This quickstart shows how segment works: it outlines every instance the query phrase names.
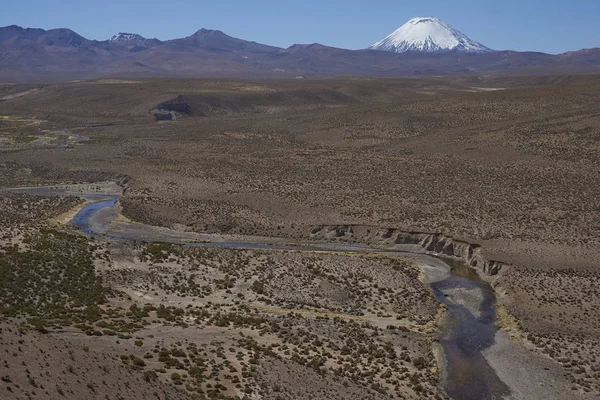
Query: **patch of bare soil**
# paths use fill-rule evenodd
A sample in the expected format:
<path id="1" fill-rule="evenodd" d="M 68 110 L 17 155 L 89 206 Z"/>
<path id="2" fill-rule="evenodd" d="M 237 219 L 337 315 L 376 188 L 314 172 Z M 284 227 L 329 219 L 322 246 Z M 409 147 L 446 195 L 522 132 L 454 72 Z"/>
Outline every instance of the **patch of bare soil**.
<path id="1" fill-rule="evenodd" d="M 0 397 L 4 399 L 58 399 L 62 398 L 93 399 L 190 399 L 189 396 L 171 387 L 159 384 L 150 377 L 125 365 L 114 355 L 95 351 L 88 346 L 75 345 L 63 340 L 8 322 L 0 322 L 0 347 L 2 351 L 0 358 Z"/>

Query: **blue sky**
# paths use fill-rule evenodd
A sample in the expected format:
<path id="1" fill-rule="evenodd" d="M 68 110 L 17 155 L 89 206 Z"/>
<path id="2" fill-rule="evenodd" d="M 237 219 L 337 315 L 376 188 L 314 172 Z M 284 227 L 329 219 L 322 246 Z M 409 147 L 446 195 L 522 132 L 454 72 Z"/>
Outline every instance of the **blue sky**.
<path id="1" fill-rule="evenodd" d="M 67 27 L 90 39 L 104 40 L 120 31 L 139 33 L 144 36 L 166 39 L 188 36 L 200 28 L 219 29 L 232 36 L 267 44 L 285 47 L 295 43 L 320 43 L 332 46 L 355 49 L 364 48 L 387 35 L 412 17 L 421 16 L 436 16 L 478 41 L 495 49 L 533 50 L 554 53 L 590 47 L 600 47 L 600 0 L 411 0 L 387 0 L 381 1 L 337 0 L 271 1 L 213 0 L 209 1 L 171 0 L 158 1 L 148 0 L 119 1 L 113 0 L 96 1 L 84 0 L 26 0 L 1 7 L 0 26 L 15 24 L 26 27 L 54 28 Z"/>

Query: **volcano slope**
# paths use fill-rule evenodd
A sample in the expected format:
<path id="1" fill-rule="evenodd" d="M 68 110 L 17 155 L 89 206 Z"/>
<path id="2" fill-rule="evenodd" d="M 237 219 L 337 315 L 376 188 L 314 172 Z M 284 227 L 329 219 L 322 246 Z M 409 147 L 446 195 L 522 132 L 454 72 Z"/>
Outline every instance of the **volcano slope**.
<path id="1" fill-rule="evenodd" d="M 600 117 L 596 107 L 600 76 L 541 76 L 391 80 L 367 78 L 309 81 L 137 80 L 103 80 L 50 85 L 0 102 L 0 186 L 115 180 L 125 189 L 119 204 L 124 215 L 131 220 L 189 231 L 275 236 L 311 241 L 323 226 L 347 227 L 317 239 L 361 242 L 358 232 L 387 228 L 416 232 L 434 232 L 479 244 L 487 258 L 504 262 L 499 274 L 489 278 L 498 293 L 500 322 L 518 340 L 533 351 L 542 352 L 563 365 L 576 393 L 592 395 L 600 393 L 600 314 L 598 310 L 600 299 Z M 61 147 L 36 144 L 36 138 L 56 132 L 83 136 L 91 140 Z M 176 121 L 157 122 L 152 112 L 158 108 L 177 113 Z"/>

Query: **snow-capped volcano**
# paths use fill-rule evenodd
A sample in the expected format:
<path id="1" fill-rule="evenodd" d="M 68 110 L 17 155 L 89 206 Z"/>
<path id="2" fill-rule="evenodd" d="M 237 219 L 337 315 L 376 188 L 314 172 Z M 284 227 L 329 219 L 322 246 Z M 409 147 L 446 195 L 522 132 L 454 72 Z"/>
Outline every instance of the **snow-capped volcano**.
<path id="1" fill-rule="evenodd" d="M 489 48 L 469 38 L 461 32 L 453 28 L 438 18 L 430 17 L 419 17 L 412 19 L 395 31 L 383 39 L 370 46 L 370 49 L 394 52 L 399 53 L 410 51 L 416 51 L 436 53 L 441 53 L 453 51 L 463 53 L 483 53 L 493 51 Z"/>

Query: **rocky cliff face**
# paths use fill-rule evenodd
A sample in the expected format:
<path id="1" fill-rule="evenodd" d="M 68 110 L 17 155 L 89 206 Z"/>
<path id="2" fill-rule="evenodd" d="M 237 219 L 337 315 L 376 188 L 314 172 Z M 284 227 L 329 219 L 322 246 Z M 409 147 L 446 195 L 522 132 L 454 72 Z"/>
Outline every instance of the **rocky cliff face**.
<path id="1" fill-rule="evenodd" d="M 497 275 L 503 265 L 499 261 L 487 260 L 484 256 L 480 254 L 481 246 L 462 241 L 458 241 L 450 237 L 439 235 L 427 235 L 419 243 L 425 250 L 439 254 L 445 255 L 462 259 L 470 266 L 482 272 L 486 275 L 491 276 Z"/>
<path id="2" fill-rule="evenodd" d="M 310 233 L 311 238 L 365 243 L 392 249 L 404 246 L 413 246 L 417 249 L 428 253 L 450 257 L 462 260 L 467 264 L 486 276 L 493 276 L 499 273 L 502 267 L 502 262 L 486 259 L 481 253 L 481 247 L 477 244 L 461 241 L 445 235 L 435 233 L 409 232 L 391 228 L 381 228 L 352 225 L 329 225 L 313 227 Z"/>

